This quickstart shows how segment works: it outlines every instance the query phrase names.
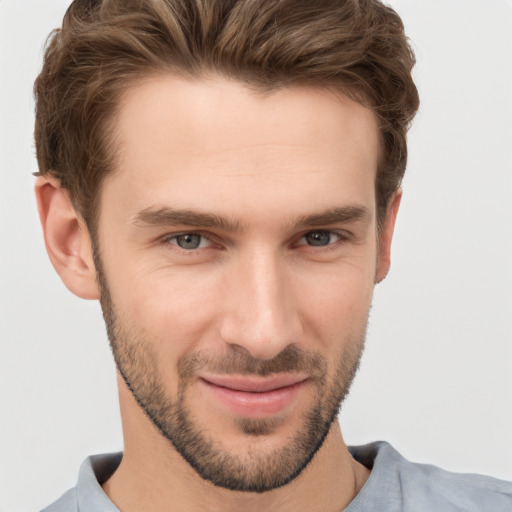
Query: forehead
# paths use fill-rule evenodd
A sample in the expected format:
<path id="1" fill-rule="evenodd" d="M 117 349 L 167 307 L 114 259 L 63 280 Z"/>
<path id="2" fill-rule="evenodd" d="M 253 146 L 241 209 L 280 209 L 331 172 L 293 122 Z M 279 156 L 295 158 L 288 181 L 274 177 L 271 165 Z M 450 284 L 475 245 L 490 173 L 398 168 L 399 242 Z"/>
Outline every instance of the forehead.
<path id="1" fill-rule="evenodd" d="M 310 146 L 315 144 L 327 146 L 339 144 L 339 136 L 356 139 L 365 146 L 355 148 L 366 152 L 378 143 L 378 131 L 375 116 L 370 110 L 351 100 L 341 93 L 328 88 L 298 87 L 286 87 L 267 92 L 257 91 L 238 82 L 215 76 L 199 80 L 187 80 L 171 75 L 149 78 L 128 89 L 121 98 L 117 123 L 121 133 L 121 141 L 129 144 L 134 138 L 140 139 L 157 125 L 170 129 L 168 133 L 161 132 L 163 138 L 172 132 L 174 136 L 168 142 L 183 149 L 195 145 L 195 150 L 202 149 L 208 151 L 213 148 L 220 150 L 245 146 L 249 138 L 255 143 L 304 143 Z"/>
<path id="2" fill-rule="evenodd" d="M 164 203 L 170 197 L 177 201 L 177 192 L 182 201 L 188 193 L 188 200 L 201 205 L 182 205 L 208 207 L 208 201 L 217 201 L 217 207 L 234 203 L 233 195 L 244 196 L 249 190 L 251 199 L 261 204 L 270 196 L 276 201 L 294 204 L 294 200 L 321 201 L 335 201 L 335 197 L 352 203 L 355 195 L 365 195 L 368 202 L 374 195 L 374 183 L 379 151 L 379 136 L 375 114 L 339 93 L 327 89 L 306 87 L 284 88 L 268 93 L 255 92 L 242 84 L 217 77 L 194 81 L 167 76 L 149 79 L 129 89 L 121 99 L 114 127 L 118 144 L 116 168 L 105 182 L 105 190 L 115 188 L 117 194 L 132 194 L 140 209 L 159 202 Z"/>

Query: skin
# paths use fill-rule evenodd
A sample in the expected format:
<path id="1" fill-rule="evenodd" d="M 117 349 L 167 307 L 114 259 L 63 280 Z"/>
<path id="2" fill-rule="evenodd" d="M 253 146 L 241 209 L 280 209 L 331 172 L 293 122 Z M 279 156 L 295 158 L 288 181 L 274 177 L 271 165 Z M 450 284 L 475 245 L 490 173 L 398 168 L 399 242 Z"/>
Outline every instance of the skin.
<path id="1" fill-rule="evenodd" d="M 374 185 L 379 151 L 377 122 L 372 112 L 342 95 L 321 88 L 287 88 L 262 96 L 237 83 L 214 76 L 192 83 L 170 76 L 149 79 L 130 89 L 122 99 L 115 124 L 119 143 L 116 169 L 103 181 L 98 236 L 102 265 L 120 325 L 145 343 L 158 360 L 158 376 L 170 398 L 177 396 L 179 358 L 203 352 L 216 359 L 233 352 L 268 362 L 290 347 L 318 354 L 327 364 L 326 380 L 332 385 L 339 358 L 362 343 L 375 283 L 381 281 L 389 271 L 391 241 L 401 193 L 391 199 L 385 221 L 378 239 Z M 304 472 L 285 486 L 263 493 L 230 491 L 203 480 L 154 427 L 119 376 L 119 390 L 125 447 L 122 464 L 102 489 L 122 511 L 203 510 L 206 502 L 209 510 L 341 511 L 363 486 L 370 472 L 351 458 L 335 420 L 326 439 Z M 86 226 L 73 209 L 66 193 L 53 178 L 39 178 L 35 189 L 49 257 L 66 286 L 79 297 L 100 299 L 90 238 Z M 205 392 L 198 377 L 188 386 L 187 404 L 196 425 L 207 432 L 222 449 L 250 463 L 250 452 L 267 455 L 287 445 L 315 400 L 314 385 L 307 382 L 285 408 L 270 416 L 279 418 L 278 426 L 267 435 L 248 437 L 237 425 L 238 416 Z M 222 216 L 234 226 L 205 226 L 187 222 L 150 222 L 142 213 L 170 208 Z M 206 236 L 197 250 L 180 249 L 176 235 L 193 232 Z M 360 216 L 312 219 L 326 211 L 362 211 Z M 329 232 L 327 245 L 311 246 L 307 233 Z"/>

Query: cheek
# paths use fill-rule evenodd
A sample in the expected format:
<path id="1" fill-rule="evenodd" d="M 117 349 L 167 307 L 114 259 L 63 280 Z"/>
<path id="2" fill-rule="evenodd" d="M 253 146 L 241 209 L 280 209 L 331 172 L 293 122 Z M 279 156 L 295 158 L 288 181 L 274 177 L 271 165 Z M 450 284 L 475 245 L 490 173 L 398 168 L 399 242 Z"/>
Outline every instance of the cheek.
<path id="1" fill-rule="evenodd" d="M 374 286 L 374 266 L 364 267 L 360 266 L 346 265 L 322 273 L 318 273 L 303 279 L 302 289 L 308 292 L 295 295 L 302 300 L 300 307 L 306 338 L 312 337 L 327 348 L 335 349 L 355 338 L 359 337 L 366 327 Z"/>
<path id="2" fill-rule="evenodd" d="M 119 288 L 117 304 L 122 308 L 123 317 L 127 319 L 139 336 L 157 352 L 159 359 L 167 365 L 174 363 L 183 355 L 197 349 L 206 333 L 210 331 L 209 327 L 215 317 L 215 306 L 218 301 L 215 298 L 216 280 L 214 275 L 203 275 L 199 268 L 195 271 L 175 272 L 170 269 L 158 272 L 141 272 Z"/>

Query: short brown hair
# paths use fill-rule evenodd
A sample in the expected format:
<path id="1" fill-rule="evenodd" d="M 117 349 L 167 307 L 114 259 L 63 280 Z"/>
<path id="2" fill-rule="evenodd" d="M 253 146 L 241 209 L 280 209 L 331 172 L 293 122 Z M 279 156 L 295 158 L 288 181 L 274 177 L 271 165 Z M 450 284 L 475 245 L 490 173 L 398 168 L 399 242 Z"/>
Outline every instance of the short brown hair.
<path id="1" fill-rule="evenodd" d="M 169 72 L 197 80 L 206 73 L 214 72 L 264 90 L 273 90 L 291 85 L 333 87 L 371 108 L 378 118 L 381 140 L 381 158 L 377 172 L 376 189 L 378 220 L 382 220 L 390 198 L 400 185 L 405 170 L 407 157 L 406 133 L 419 105 L 418 93 L 411 76 L 414 55 L 405 35 L 402 21 L 394 11 L 377 0 L 75 0 L 66 12 L 62 28 L 51 33 L 45 53 L 43 68 L 35 83 L 36 107 L 35 141 L 40 175 L 52 174 L 68 190 L 75 207 L 85 220 L 92 234 L 95 230 L 98 213 L 100 189 L 103 178 L 115 166 L 111 125 L 121 93 L 137 81 L 155 73 Z"/>

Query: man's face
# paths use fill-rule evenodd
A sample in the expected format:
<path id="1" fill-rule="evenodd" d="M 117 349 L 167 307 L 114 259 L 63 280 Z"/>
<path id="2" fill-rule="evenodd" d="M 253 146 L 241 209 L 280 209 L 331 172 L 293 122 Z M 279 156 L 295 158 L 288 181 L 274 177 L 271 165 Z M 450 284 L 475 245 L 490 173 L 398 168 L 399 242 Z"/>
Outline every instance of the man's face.
<path id="1" fill-rule="evenodd" d="M 281 90 L 264 96 L 220 77 L 195 83 L 169 77 L 150 80 L 131 89 L 123 98 L 115 125 L 119 146 L 116 168 L 103 184 L 97 244 L 103 309 L 118 369 L 139 404 L 160 431 L 203 478 L 230 489 L 262 491 L 281 486 L 300 473 L 322 443 L 353 378 L 361 354 L 378 263 L 374 186 L 378 155 L 378 131 L 372 112 L 328 90 L 302 88 Z"/>

